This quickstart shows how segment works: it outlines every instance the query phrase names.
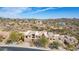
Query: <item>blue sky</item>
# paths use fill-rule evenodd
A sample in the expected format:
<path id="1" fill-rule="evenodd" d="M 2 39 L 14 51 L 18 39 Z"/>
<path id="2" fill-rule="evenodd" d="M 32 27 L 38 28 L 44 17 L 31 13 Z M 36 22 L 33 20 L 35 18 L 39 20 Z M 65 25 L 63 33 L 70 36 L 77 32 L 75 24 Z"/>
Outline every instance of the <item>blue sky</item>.
<path id="1" fill-rule="evenodd" d="M 0 7 L 0 17 L 13 18 L 31 18 L 42 19 L 55 18 L 79 18 L 79 7 Z"/>

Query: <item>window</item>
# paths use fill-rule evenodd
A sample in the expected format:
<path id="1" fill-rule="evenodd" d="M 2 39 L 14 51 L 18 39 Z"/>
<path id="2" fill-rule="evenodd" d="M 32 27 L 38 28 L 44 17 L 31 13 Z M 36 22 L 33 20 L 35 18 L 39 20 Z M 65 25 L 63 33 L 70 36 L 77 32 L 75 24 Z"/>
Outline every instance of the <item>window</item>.
<path id="1" fill-rule="evenodd" d="M 28 38 L 28 36 L 25 37 Z"/>
<path id="2" fill-rule="evenodd" d="M 61 38 L 58 39 L 61 40 Z"/>
<path id="3" fill-rule="evenodd" d="M 53 40 L 55 40 L 54 38 Z"/>
<path id="4" fill-rule="evenodd" d="M 51 37 L 50 40 L 52 40 Z"/>
<path id="5" fill-rule="evenodd" d="M 71 41 L 72 41 L 72 38 L 68 39 Z"/>
<path id="6" fill-rule="evenodd" d="M 69 43 L 65 40 L 64 39 L 64 44 L 67 45 Z"/>
<path id="7" fill-rule="evenodd" d="M 35 38 L 35 34 L 32 34 L 32 38 Z"/>

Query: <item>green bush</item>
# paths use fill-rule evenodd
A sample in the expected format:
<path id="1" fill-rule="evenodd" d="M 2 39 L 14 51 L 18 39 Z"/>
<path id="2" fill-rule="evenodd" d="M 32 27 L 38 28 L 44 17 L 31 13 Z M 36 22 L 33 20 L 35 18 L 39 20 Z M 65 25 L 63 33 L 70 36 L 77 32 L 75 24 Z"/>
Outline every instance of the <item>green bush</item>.
<path id="1" fill-rule="evenodd" d="M 46 47 L 46 46 L 48 43 L 48 39 L 43 35 L 42 35 L 39 41 L 39 42 L 42 47 Z"/>
<path id="2" fill-rule="evenodd" d="M 11 44 L 12 42 L 12 40 L 7 40 L 6 44 Z"/>
<path id="3" fill-rule="evenodd" d="M 52 42 L 49 46 L 49 48 L 54 49 L 52 48 L 59 49 L 57 48 L 61 45 L 57 42 L 56 41 Z"/>
<path id="4" fill-rule="evenodd" d="M 75 45 L 69 45 L 71 44 L 67 45 L 67 48 L 65 49 L 72 51 L 76 49 Z"/>
<path id="5" fill-rule="evenodd" d="M 9 40 L 12 42 L 19 42 L 20 40 L 24 41 L 24 35 L 23 34 L 18 32 L 12 31 L 9 36 Z"/>

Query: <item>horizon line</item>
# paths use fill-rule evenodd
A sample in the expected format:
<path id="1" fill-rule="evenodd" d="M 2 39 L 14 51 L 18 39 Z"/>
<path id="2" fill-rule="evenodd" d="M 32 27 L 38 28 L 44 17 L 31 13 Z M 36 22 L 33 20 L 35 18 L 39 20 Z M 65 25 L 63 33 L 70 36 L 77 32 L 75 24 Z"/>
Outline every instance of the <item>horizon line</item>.
<path id="1" fill-rule="evenodd" d="M 53 18 L 19 18 L 13 17 L 15 18 L 10 17 L 12 18 L 8 17 L 0 17 L 1 18 L 5 18 L 16 19 L 79 19 L 79 18 L 75 17 L 68 17 L 66 18 L 67 17 L 63 17 Z"/>

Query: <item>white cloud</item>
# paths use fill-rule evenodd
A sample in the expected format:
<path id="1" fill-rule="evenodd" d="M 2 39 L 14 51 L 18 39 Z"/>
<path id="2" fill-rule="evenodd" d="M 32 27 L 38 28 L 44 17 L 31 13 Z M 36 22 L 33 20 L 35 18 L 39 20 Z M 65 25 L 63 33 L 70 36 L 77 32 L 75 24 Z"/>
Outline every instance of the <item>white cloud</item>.
<path id="1" fill-rule="evenodd" d="M 25 7 L 19 7 L 21 8 L 17 7 L 4 7 L 6 8 L 2 8 L 0 11 L 2 12 L 9 13 L 20 13 L 26 10 L 27 11 L 32 9 L 28 7 L 27 8 Z"/>
<path id="2" fill-rule="evenodd" d="M 36 14 L 42 12 L 52 9 L 57 9 L 54 7 L 49 7 L 44 9 L 38 10 L 36 11 L 31 14 Z"/>
<path id="3" fill-rule="evenodd" d="M 25 11 L 28 11 L 33 10 L 31 8 L 27 7 L 3 7 L 5 8 L 1 8 L 0 11 L 0 16 L 3 17 L 8 17 L 15 18 L 13 17 L 19 18 L 20 16 L 20 18 L 24 16 L 21 16 L 21 13 Z"/>
<path id="4" fill-rule="evenodd" d="M 54 7 L 50 7 L 42 9 L 32 12 L 34 10 L 30 7 L 3 7 L 5 8 L 0 8 L 0 17 L 4 17 L 15 18 L 23 18 L 30 17 L 32 15 L 42 12 L 44 12 L 51 9 L 58 9 Z M 25 13 L 23 12 L 26 11 Z M 36 8 L 37 8 L 37 7 L 36 6 Z M 60 7 L 59 6 L 59 8 L 60 8 Z"/>

